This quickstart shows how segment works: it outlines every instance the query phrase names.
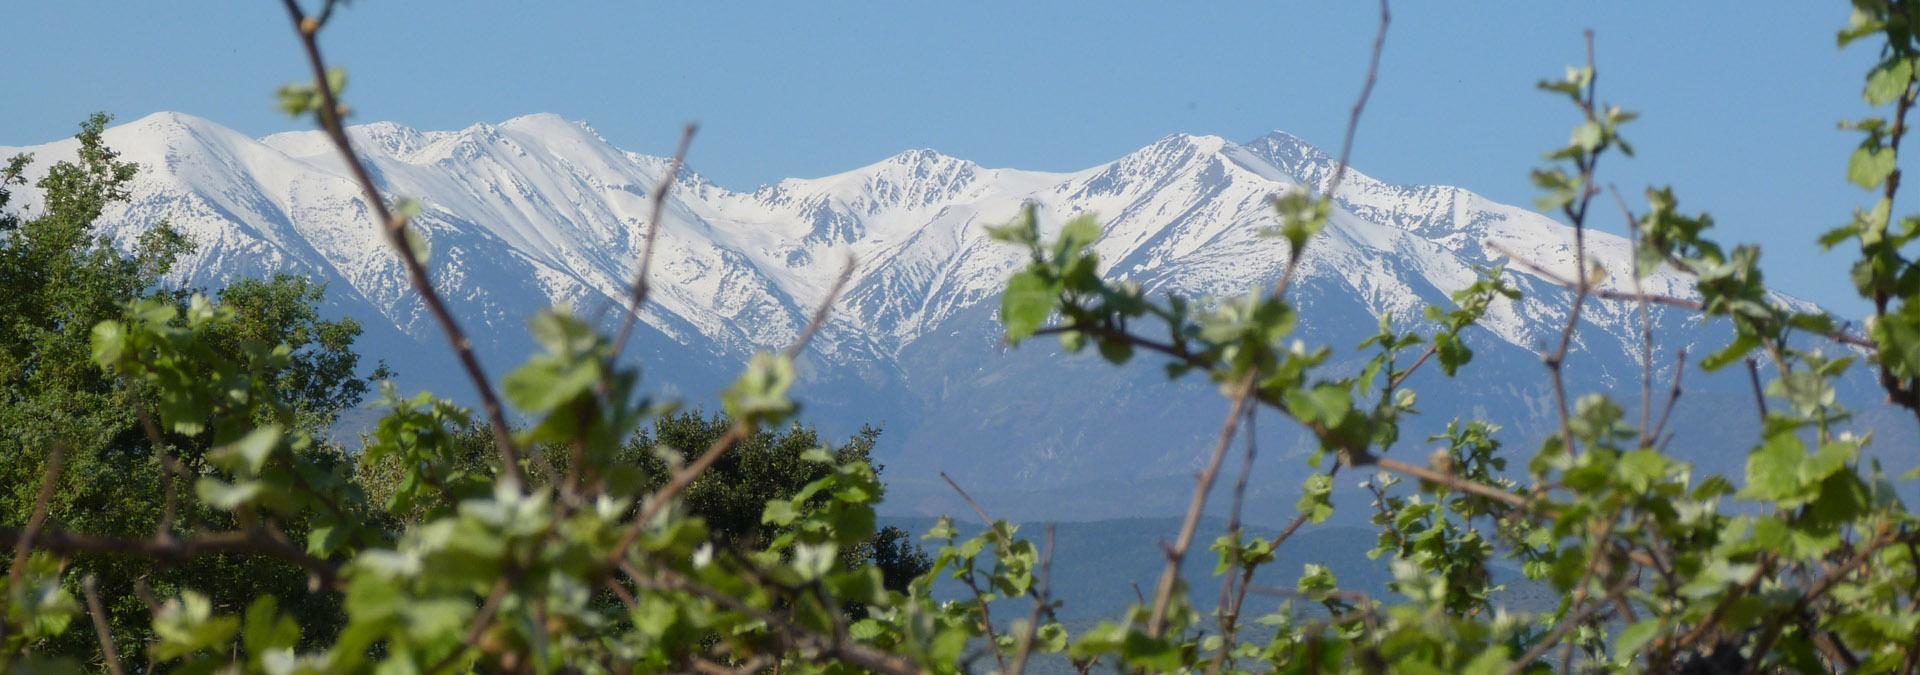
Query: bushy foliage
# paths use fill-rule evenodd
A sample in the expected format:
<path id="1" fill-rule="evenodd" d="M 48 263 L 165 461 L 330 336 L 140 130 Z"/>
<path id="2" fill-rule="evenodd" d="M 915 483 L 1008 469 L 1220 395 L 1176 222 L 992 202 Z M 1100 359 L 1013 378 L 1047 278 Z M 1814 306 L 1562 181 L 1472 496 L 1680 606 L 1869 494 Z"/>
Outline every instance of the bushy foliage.
<path id="1" fill-rule="evenodd" d="M 1276 199 L 1275 243 L 1290 252 L 1278 285 L 1232 299 L 1157 297 L 1101 271 L 1092 216 L 1045 228 L 1032 210 L 991 234 L 1026 253 L 1029 262 L 1009 279 L 1000 310 L 1010 344 L 1055 335 L 1069 352 L 1093 348 L 1118 365 L 1149 352 L 1175 377 L 1203 375 L 1219 385 L 1230 406 L 1158 585 L 1125 615 L 1075 633 L 1055 618 L 1047 546 L 1002 520 L 967 538 L 945 520 L 928 532 L 932 566 L 903 584 L 886 561 L 916 558 L 897 533 L 877 533 L 873 507 L 883 494 L 866 435 L 836 449 L 799 430 L 774 433 L 795 416 L 793 360 L 819 320 L 788 351 L 757 355 L 722 400 L 725 418 L 678 415 L 639 395 L 639 371 L 619 361 L 620 344 L 559 307 L 531 321 L 542 352 L 506 377 L 499 397 L 427 277 L 403 209 L 388 210 L 341 127 L 343 73 L 327 69 L 316 42 L 335 5 L 310 16 L 288 3 L 315 77 L 280 92 L 285 110 L 313 117 L 337 144 L 420 294 L 477 386 L 484 420 L 444 400 L 389 392 L 356 471 L 314 439 L 301 401 L 338 401 L 354 392 L 305 380 L 295 332 L 248 332 L 240 302 L 151 298 L 86 315 L 87 353 L 106 376 L 67 367 L 68 376 L 97 378 L 116 415 L 151 417 L 170 445 L 204 447 L 179 506 L 220 514 L 222 529 L 109 537 L 42 527 L 63 463 L 55 450 L 23 528 L 3 530 L 14 546 L 0 654 L 10 666 L 43 668 L 47 642 L 75 632 L 88 586 L 64 571 L 65 556 L 112 553 L 172 563 L 212 556 L 271 560 L 301 571 L 314 595 L 337 599 L 345 617 L 335 630 L 288 613 L 292 595 L 268 590 L 250 603 L 217 598 L 207 586 L 172 589 L 153 600 L 150 639 L 99 627 L 106 667 L 121 671 L 115 643 L 183 672 L 625 671 L 952 672 L 977 664 L 1017 673 L 1043 654 L 1085 670 L 1322 672 L 1769 671 L 1913 672 L 1920 657 L 1920 532 L 1890 478 L 1860 456 L 1867 443 L 1833 396 L 1835 379 L 1858 364 L 1875 369 L 1891 400 L 1917 412 L 1920 273 L 1904 252 L 1920 219 L 1892 220 L 1906 116 L 1920 92 L 1914 6 L 1888 0 L 1858 0 L 1840 44 L 1869 39 L 1882 48 L 1864 96 L 1892 115 L 1849 124 L 1865 136 L 1848 176 L 1879 199 L 1822 243 L 1860 245 L 1855 281 L 1877 309 L 1868 337 L 1855 336 L 1830 318 L 1773 301 L 1751 248 L 1710 240 L 1711 218 L 1680 212 L 1672 189 L 1649 189 L 1643 211 L 1625 213 L 1637 236 L 1634 280 L 1666 266 L 1696 278 L 1697 300 L 1602 289 L 1583 247 L 1601 158 L 1632 150 L 1622 134 L 1633 114 L 1598 102 L 1591 62 L 1540 86 L 1570 101 L 1579 122 L 1534 178 L 1542 203 L 1576 228 L 1572 317 L 1542 358 L 1560 420 L 1557 432 L 1523 456 L 1486 420 L 1456 419 L 1423 458 L 1397 459 L 1401 421 L 1420 412 L 1408 378 L 1431 362 L 1449 376 L 1473 364 L 1464 334 L 1515 291 L 1497 268 L 1410 327 L 1385 321 L 1358 349 L 1372 355 L 1357 373 L 1328 366 L 1336 348 L 1293 340 L 1300 313 L 1286 296 L 1299 263 L 1326 225 L 1341 178 Z M 1702 475 L 1664 448 L 1674 425 L 1709 422 L 1657 415 L 1649 344 L 1638 420 L 1613 395 L 1568 393 L 1563 376 L 1583 305 L 1600 301 L 1685 307 L 1732 326 L 1734 338 L 1700 363 L 1711 370 L 1745 362 L 1757 383 L 1762 435 L 1741 476 Z M 1211 616 L 1198 611 L 1178 570 L 1244 419 L 1279 414 L 1318 439 L 1294 522 L 1269 539 L 1233 528 L 1213 543 L 1223 601 Z M 1392 600 L 1341 589 L 1335 570 L 1308 565 L 1283 602 L 1256 608 L 1250 580 L 1298 530 L 1329 518 L 1342 471 L 1371 494 L 1378 548 L 1395 574 Z M 84 226 L 129 175 L 97 146 L 60 179 L 94 187 L 57 207 Z M 1558 607 L 1537 616 L 1506 611 L 1490 566 L 1504 559 L 1563 595 Z M 967 587 L 965 598 L 934 597 L 933 581 L 946 576 Z M 70 319 L 32 328 L 42 334 L 79 335 Z M 43 378 L 46 368 L 10 365 L 7 378 Z M 532 422 L 517 432 L 505 424 L 507 403 Z M 644 261 L 630 312 L 647 296 Z M 309 372 L 338 372 L 326 359 L 307 360 Z"/>

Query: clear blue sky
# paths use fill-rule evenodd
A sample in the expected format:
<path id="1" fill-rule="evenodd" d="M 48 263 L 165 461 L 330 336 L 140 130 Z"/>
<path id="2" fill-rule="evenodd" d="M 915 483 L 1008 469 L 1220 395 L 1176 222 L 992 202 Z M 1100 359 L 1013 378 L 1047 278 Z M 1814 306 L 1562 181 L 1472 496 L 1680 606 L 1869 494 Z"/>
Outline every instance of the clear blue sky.
<path id="1" fill-rule="evenodd" d="M 348 97 L 361 122 L 388 119 L 424 129 L 454 128 L 541 110 L 587 121 L 618 146 L 666 155 L 685 120 L 704 125 L 691 159 L 696 169 L 731 188 L 850 169 L 912 147 L 928 147 L 993 166 L 1062 170 L 1097 165 L 1173 132 L 1218 134 L 1239 141 L 1281 128 L 1333 150 L 1363 72 L 1377 8 L 1364 1 L 1205 2 L 691 3 L 359 0 L 327 32 L 325 47 L 353 75 Z M 1839 53 L 1832 37 L 1849 13 L 1845 2 L 1398 2 L 1376 96 L 1359 133 L 1355 167 L 1388 181 L 1457 184 L 1509 203 L 1532 204 L 1525 172 L 1572 127 L 1571 110 L 1531 86 L 1583 57 L 1581 30 L 1597 30 L 1602 98 L 1644 113 L 1628 134 L 1642 154 L 1602 166 L 1602 178 L 1635 195 L 1648 183 L 1673 183 L 1686 206 L 1715 212 L 1722 240 L 1761 242 L 1774 285 L 1855 316 L 1865 309 L 1846 282 L 1846 254 L 1819 255 L 1812 241 L 1868 199 L 1842 178 L 1853 138 L 1835 129 L 1837 119 L 1862 116 L 1859 76 L 1874 56 L 1866 46 Z M 157 110 L 187 111 L 258 136 L 301 126 L 273 110 L 272 89 L 302 74 L 297 46 L 276 1 L 217 3 L 35 2 L 8 7 L 0 79 L 0 144 L 38 143 L 67 135 L 88 111 L 104 109 L 129 120 Z M 1622 230 L 1616 214 L 1605 208 L 1603 229 Z"/>

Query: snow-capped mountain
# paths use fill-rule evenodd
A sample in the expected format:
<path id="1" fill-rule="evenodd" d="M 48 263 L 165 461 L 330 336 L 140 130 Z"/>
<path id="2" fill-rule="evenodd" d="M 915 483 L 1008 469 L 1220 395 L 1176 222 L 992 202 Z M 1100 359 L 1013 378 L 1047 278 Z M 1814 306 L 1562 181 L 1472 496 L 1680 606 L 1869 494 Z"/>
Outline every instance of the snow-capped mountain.
<path id="1" fill-rule="evenodd" d="M 1152 290 L 1218 297 L 1273 283 L 1284 265 L 1286 245 L 1258 232 L 1275 223 L 1270 198 L 1295 188 L 1324 189 L 1337 161 L 1300 139 L 1278 132 L 1242 144 L 1211 136 L 1174 135 L 1104 165 L 1066 174 L 987 167 L 929 150 L 913 150 L 843 173 L 734 192 L 687 171 L 678 178 L 661 222 L 648 224 L 649 198 L 669 162 L 615 148 L 586 125 L 542 113 L 453 131 L 419 131 L 384 122 L 354 127 L 351 133 L 389 197 L 416 200 L 433 275 L 497 378 L 530 353 L 523 322 L 541 307 L 561 303 L 608 323 L 615 321 L 649 224 L 658 227 L 654 291 L 631 350 L 655 386 L 708 402 L 752 351 L 779 348 L 795 337 L 848 261 L 854 265 L 849 287 L 803 363 L 810 420 L 838 433 L 870 421 L 887 426 L 881 454 L 899 494 L 895 508 L 913 509 L 939 470 L 1008 490 L 1144 484 L 1191 471 L 1226 405 L 1197 382 L 1170 384 L 1150 365 L 1123 368 L 1055 356 L 1044 340 L 1009 353 L 992 318 L 1000 287 L 1023 261 L 1021 252 L 987 238 L 984 226 L 1009 221 L 1025 203 L 1037 204 L 1044 231 L 1082 213 L 1098 213 L 1106 229 L 1096 246 L 1109 274 L 1138 280 Z M 284 272 L 327 282 L 331 307 L 368 325 L 363 351 L 398 368 L 403 384 L 470 399 L 468 388 L 441 353 L 439 336 L 373 225 L 361 195 L 319 132 L 284 133 L 256 139 L 188 114 L 159 113 L 108 130 L 106 142 L 143 167 L 129 202 L 108 213 L 109 231 L 121 239 L 164 219 L 198 244 L 175 274 L 177 283 L 214 288 L 236 278 Z M 1297 285 L 1307 339 L 1347 348 L 1386 315 L 1409 323 L 1511 251 L 1564 277 L 1574 277 L 1573 230 L 1546 217 L 1451 187 L 1391 185 L 1349 170 L 1329 229 L 1309 246 Z M 1493 411 L 1523 446 L 1550 416 L 1535 352 L 1560 333 L 1571 295 L 1518 266 L 1511 270 L 1526 298 L 1498 305 L 1471 339 L 1481 357 L 1467 383 L 1427 388 L 1475 392 L 1471 397 L 1431 397 L 1417 439 L 1455 414 Z M 1628 304 L 1596 303 L 1586 309 L 1572 368 L 1580 389 L 1638 395 L 1638 316 Z M 1590 230 L 1587 255 L 1611 272 L 1605 284 L 1626 290 L 1631 281 L 1628 241 Z M 1662 373 L 1670 372 L 1672 350 L 1717 338 L 1689 316 L 1661 311 Z M 72 140 L 0 151 L 34 153 L 39 169 L 74 152 Z M 1687 280 L 1667 272 L 1645 280 L 1647 292 L 1688 296 Z M 1285 455 L 1304 446 L 1286 431 L 1268 431 Z M 1710 386 L 1688 405 L 1721 406 Z"/>

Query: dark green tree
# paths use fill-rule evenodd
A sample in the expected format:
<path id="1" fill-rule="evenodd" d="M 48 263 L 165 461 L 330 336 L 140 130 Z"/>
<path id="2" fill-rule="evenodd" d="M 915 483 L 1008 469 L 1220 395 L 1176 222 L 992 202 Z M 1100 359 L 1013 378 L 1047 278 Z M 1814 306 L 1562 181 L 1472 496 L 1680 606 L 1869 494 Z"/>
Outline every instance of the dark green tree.
<path id="1" fill-rule="evenodd" d="M 101 370 L 92 360 L 90 337 L 94 324 L 124 316 L 134 300 L 158 298 L 184 307 L 189 292 L 164 286 L 163 277 L 193 244 L 164 222 L 149 228 L 133 242 L 117 242 L 100 231 L 100 218 L 111 204 L 126 199 L 139 168 L 104 144 L 108 115 L 96 113 L 81 125 L 77 158 L 53 164 L 35 185 L 42 198 L 37 210 L 7 209 L 33 158 L 12 157 L 0 172 L 0 294 L 0 427 L 8 430 L 0 439 L 0 525 L 19 528 L 30 518 L 51 453 L 58 447 L 64 456 L 58 484 L 47 507 L 49 525 L 122 536 L 232 527 L 232 514 L 204 507 L 191 497 L 193 477 L 207 470 L 208 438 L 148 432 L 140 417 L 153 406 L 149 394 Z M 322 429 L 360 401 L 368 388 L 351 345 L 362 330 L 352 319 L 327 320 L 317 311 L 323 288 L 301 277 L 281 276 L 266 280 L 241 280 L 222 291 L 217 299 L 237 316 L 215 340 L 234 352 L 244 343 L 289 346 L 291 366 L 266 373 L 307 428 Z M 243 605 L 256 593 L 247 586 L 273 587 L 290 601 L 287 609 L 322 628 L 308 633 L 317 637 L 339 622 L 337 600 L 304 594 L 306 575 L 285 562 L 256 557 L 209 556 L 186 563 L 81 555 L 70 562 L 77 577 L 96 575 L 116 632 L 138 637 L 151 633 L 150 610 L 135 591 L 142 581 L 156 594 L 178 587 L 208 588 L 219 602 Z M 174 506 L 169 514 L 161 457 L 152 441 L 160 437 L 176 466 Z M 88 655 L 98 650 L 96 642 L 79 633 L 64 636 L 55 650 Z M 345 455 L 337 448 L 321 446 L 307 450 L 344 466 Z"/>
<path id="2" fill-rule="evenodd" d="M 839 445 L 823 442 L 815 428 L 795 423 L 783 429 L 762 429 L 742 441 L 691 484 L 684 497 L 690 510 L 705 521 L 716 543 L 740 550 L 763 548 L 776 532 L 761 522 L 768 501 L 792 497 L 809 484 L 832 473 L 836 465 L 859 461 L 871 463 L 877 473 L 885 469 L 870 457 L 882 431 L 868 425 Z M 671 470 L 655 448 L 664 448 L 694 454 L 718 441 L 733 424 L 725 415 L 705 415 L 697 410 L 666 415 L 623 446 L 624 457 L 642 469 L 646 488 L 650 492 L 665 482 Z M 930 558 L 913 543 L 910 534 L 889 525 L 879 529 L 862 545 L 844 552 L 850 564 L 872 563 L 881 570 L 889 590 L 905 590 L 907 583 L 930 568 Z M 831 464 L 804 460 L 803 453 L 816 447 L 828 450 L 836 460 Z"/>

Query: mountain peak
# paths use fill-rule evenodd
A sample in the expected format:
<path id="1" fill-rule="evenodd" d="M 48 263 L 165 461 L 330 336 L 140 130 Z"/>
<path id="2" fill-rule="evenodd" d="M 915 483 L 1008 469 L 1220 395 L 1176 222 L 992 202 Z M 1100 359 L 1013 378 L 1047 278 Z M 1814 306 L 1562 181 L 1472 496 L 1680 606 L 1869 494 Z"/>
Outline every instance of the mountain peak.
<path id="1" fill-rule="evenodd" d="M 1247 143 L 1245 147 L 1278 169 L 1305 182 L 1314 183 L 1314 179 L 1329 171 L 1337 161 L 1336 158 L 1304 139 L 1284 131 L 1276 130 Z"/>
<path id="2" fill-rule="evenodd" d="M 147 115 L 131 122 L 115 126 L 110 131 L 114 136 L 144 143 L 158 141 L 165 144 L 177 143 L 190 138 L 207 139 L 237 134 L 231 130 L 213 121 L 190 114 L 170 111 L 163 111 Z"/>
<path id="3" fill-rule="evenodd" d="M 555 113 L 541 112 L 514 117 L 499 124 L 499 128 L 527 133 L 542 135 L 553 134 L 579 134 L 584 133 L 599 137 L 585 122 L 569 120 Z"/>

